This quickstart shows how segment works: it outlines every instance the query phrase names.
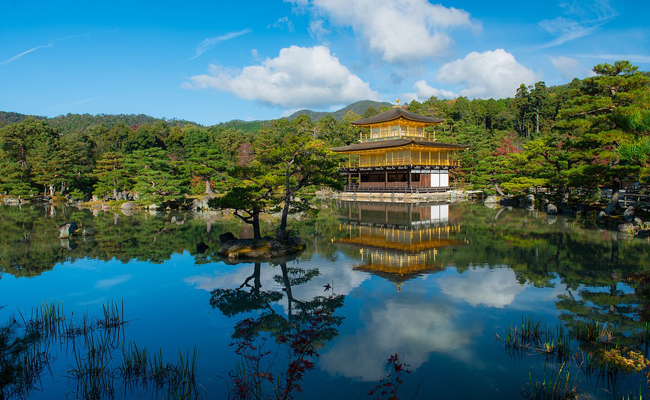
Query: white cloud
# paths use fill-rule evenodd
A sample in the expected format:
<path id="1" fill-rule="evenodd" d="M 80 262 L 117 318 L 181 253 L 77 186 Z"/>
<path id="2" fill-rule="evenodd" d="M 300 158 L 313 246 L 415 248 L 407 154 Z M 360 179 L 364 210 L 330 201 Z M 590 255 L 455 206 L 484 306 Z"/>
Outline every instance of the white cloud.
<path id="1" fill-rule="evenodd" d="M 458 95 L 452 91 L 441 89 L 435 88 L 431 86 L 424 80 L 419 80 L 414 85 L 416 92 L 412 94 L 407 94 L 406 98 L 413 96 L 412 99 L 426 100 L 433 96 L 443 99 L 450 99 L 458 97 Z"/>
<path id="2" fill-rule="evenodd" d="M 330 33 L 330 31 L 325 27 L 325 23 L 326 22 L 321 19 L 315 19 L 310 22 L 309 27 L 309 32 L 311 36 L 320 40 L 323 36 Z"/>
<path id="3" fill-rule="evenodd" d="M 587 68 L 584 68 L 578 60 L 574 58 L 562 56 L 556 57 L 549 57 L 549 58 L 556 69 L 560 74 L 564 80 L 568 82 L 576 78 L 583 78 L 587 76 L 593 75 L 593 71 Z"/>
<path id="4" fill-rule="evenodd" d="M 182 87 L 192 89 L 214 89 L 233 93 L 242 99 L 255 100 L 272 105 L 290 108 L 321 107 L 333 104 L 349 103 L 364 99 L 379 99 L 378 93 L 370 89 L 369 85 L 342 65 L 337 57 L 333 56 L 328 48 L 319 46 L 309 48 L 293 46 L 281 49 L 278 57 L 264 60 L 261 65 L 248 66 L 241 69 L 227 69 L 211 64 L 208 74 L 192 76 Z"/>
<path id="5" fill-rule="evenodd" d="M 218 44 L 228 40 L 230 40 L 249 33 L 253 31 L 250 29 L 245 29 L 245 30 L 230 32 L 216 37 L 206 38 L 199 44 L 195 50 L 195 55 L 192 59 L 196 58 L 208 51 Z"/>
<path id="6" fill-rule="evenodd" d="M 293 22 L 289 19 L 290 18 L 286 16 L 278 19 L 275 23 L 268 25 L 267 29 L 268 28 L 277 28 L 283 30 L 286 28 L 289 32 L 293 32 L 294 30 L 294 26 Z"/>
<path id="7" fill-rule="evenodd" d="M 584 1 L 575 0 L 561 4 L 559 6 L 565 9 L 564 13 L 567 17 L 558 17 L 554 19 L 541 21 L 538 25 L 557 38 L 546 44 L 539 47 L 543 48 L 557 46 L 576 39 L 590 35 L 599 27 L 616 17 L 618 14 L 608 0 Z"/>
<path id="8" fill-rule="evenodd" d="M 97 289 L 102 289 L 106 290 L 114 288 L 113 287 L 126 282 L 132 279 L 132 275 L 122 275 L 111 278 L 99 280 L 96 282 L 95 287 Z"/>
<path id="9" fill-rule="evenodd" d="M 470 362 L 474 359 L 468 349 L 473 332 L 469 329 L 456 326 L 452 318 L 458 315 L 458 311 L 440 302 L 433 303 L 423 300 L 401 296 L 387 301 L 383 305 L 370 309 L 368 320 L 363 328 L 351 335 L 340 338 L 329 351 L 321 356 L 321 368 L 327 372 L 365 381 L 374 381 L 383 376 L 387 357 L 397 352 L 403 361 L 409 365 L 411 370 L 415 370 L 428 360 L 431 353 L 444 353 L 454 358 Z"/>
<path id="10" fill-rule="evenodd" d="M 509 269 L 503 268 L 492 270 L 485 268 L 471 269 L 462 274 L 451 276 L 446 276 L 439 279 L 438 284 L 444 294 L 464 300 L 474 307 L 481 305 L 497 308 L 502 308 L 512 303 L 517 295 L 525 289 L 516 279 L 514 272 Z"/>
<path id="11" fill-rule="evenodd" d="M 50 44 L 37 46 L 22 52 L 8 59 L 1 62 L 0 61 L 0 65 L 5 65 L 17 60 L 23 56 L 42 48 L 49 48 L 53 46 L 53 43 L 48 43 Z"/>
<path id="12" fill-rule="evenodd" d="M 527 85 L 532 84 L 540 78 L 533 71 L 518 63 L 513 55 L 502 49 L 487 51 L 482 53 L 472 52 L 465 57 L 443 65 L 438 71 L 436 80 L 443 83 L 458 85 L 465 87 L 458 94 L 471 98 L 504 98 L 514 96 L 517 88 L 523 83 Z M 417 85 L 424 91 L 434 92 L 439 90 L 430 86 L 421 80 Z M 439 92 L 443 94 L 444 90 Z"/>
<path id="13" fill-rule="evenodd" d="M 310 9 L 315 19 L 327 18 L 335 26 L 350 27 L 361 36 L 371 50 L 379 53 L 385 61 L 403 63 L 424 58 L 443 55 L 453 41 L 446 31 L 451 28 L 468 28 L 479 31 L 481 25 L 471 20 L 470 14 L 463 10 L 431 3 L 425 0 L 286 0 L 301 9 Z"/>
<path id="14" fill-rule="evenodd" d="M 87 34 L 70 35 L 70 36 L 59 38 L 53 40 L 49 43 L 45 45 L 41 45 L 33 47 L 14 56 L 1 62 L 0 61 L 0 65 L 5 65 L 13 62 L 28 54 L 40 49 L 45 48 L 49 48 L 53 47 L 55 42 L 64 41 L 70 39 L 91 36 L 88 32 Z"/>

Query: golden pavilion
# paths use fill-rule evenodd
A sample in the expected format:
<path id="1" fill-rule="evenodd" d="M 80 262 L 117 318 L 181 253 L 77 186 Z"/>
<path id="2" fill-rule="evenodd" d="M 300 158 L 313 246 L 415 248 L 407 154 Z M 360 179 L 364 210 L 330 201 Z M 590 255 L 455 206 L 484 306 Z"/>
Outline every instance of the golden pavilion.
<path id="1" fill-rule="evenodd" d="M 468 145 L 436 142 L 435 132 L 426 132 L 425 127 L 441 124 L 444 120 L 416 114 L 398 105 L 389 110 L 371 117 L 352 122 L 356 126 L 367 128 L 361 135 L 359 143 L 330 149 L 334 152 L 348 154 L 348 161 L 339 165 L 339 173 L 347 175 L 348 181 L 344 191 L 351 192 L 394 192 L 407 193 L 430 192 L 443 192 L 449 189 L 449 170 L 460 166 L 459 161 L 454 159 L 453 153 L 467 149 Z"/>

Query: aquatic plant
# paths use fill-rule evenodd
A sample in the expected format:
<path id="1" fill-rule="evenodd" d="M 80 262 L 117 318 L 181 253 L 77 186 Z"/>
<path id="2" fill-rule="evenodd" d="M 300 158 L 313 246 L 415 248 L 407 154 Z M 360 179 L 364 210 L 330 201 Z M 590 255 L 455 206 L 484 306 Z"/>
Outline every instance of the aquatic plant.
<path id="1" fill-rule="evenodd" d="M 579 320 L 572 330 L 572 332 L 576 339 L 587 343 L 600 342 L 611 342 L 613 337 L 612 332 L 607 329 L 607 324 L 600 324 L 595 321 Z"/>
<path id="2" fill-rule="evenodd" d="M 622 349 L 616 348 L 610 349 L 599 349 L 594 356 L 595 362 L 605 371 L 610 374 L 616 374 L 620 372 L 627 374 L 640 373 L 650 367 L 650 362 L 642 353 L 624 348 Z"/>
<path id="3" fill-rule="evenodd" d="M 571 381 L 571 372 L 566 360 L 557 367 L 555 367 L 549 372 L 547 368 L 547 363 L 544 364 L 544 372 L 543 381 L 532 382 L 532 375 L 529 371 L 529 389 L 523 391 L 522 395 L 529 399 L 539 400 L 543 399 L 548 400 L 562 400 L 577 399 L 579 392 L 578 388 L 580 381 L 576 373 Z"/>
<path id="4" fill-rule="evenodd" d="M 19 398 L 27 396 L 29 392 L 37 386 L 41 374 L 50 362 L 50 358 L 46 343 L 41 338 L 37 331 L 33 330 L 28 331 L 15 319 L 11 319 L 7 324 L 0 326 L 0 398 L 4 399 Z"/>
<path id="5" fill-rule="evenodd" d="M 67 354 L 71 354 L 73 363 L 66 372 L 76 385 L 73 391 L 67 394 L 67 398 L 98 399 L 109 399 L 114 397 L 119 382 L 123 383 L 125 392 L 140 389 L 146 390 L 150 384 L 166 399 L 195 399 L 200 397 L 196 380 L 197 349 L 180 354 L 177 363 L 164 362 L 161 351 L 151 356 L 147 349 L 138 347 L 135 343 L 123 344 L 124 334 L 123 329 L 129 322 L 124 317 L 123 304 L 119 307 L 117 302 L 108 302 L 102 305 L 103 315 L 91 318 L 85 312 L 79 321 L 72 316 L 66 318 L 62 304 L 47 303 L 32 310 L 27 319 L 19 310 L 20 320 L 12 316 L 5 325 L 0 326 L 0 399 L 23 398 L 28 397 L 31 391 L 38 388 L 41 374 L 56 358 L 52 350 L 53 343 L 59 343 Z M 121 358 L 114 353 L 121 348 Z"/>
<path id="6" fill-rule="evenodd" d="M 551 328 L 542 323 L 541 319 L 530 316 L 522 316 L 522 322 L 521 326 L 510 326 L 506 331 L 504 336 L 505 346 L 509 351 L 516 353 L 522 350 L 532 350 L 538 354 L 555 355 L 561 359 L 565 358 L 571 355 L 571 347 L 572 343 L 571 338 L 562 325 Z"/>

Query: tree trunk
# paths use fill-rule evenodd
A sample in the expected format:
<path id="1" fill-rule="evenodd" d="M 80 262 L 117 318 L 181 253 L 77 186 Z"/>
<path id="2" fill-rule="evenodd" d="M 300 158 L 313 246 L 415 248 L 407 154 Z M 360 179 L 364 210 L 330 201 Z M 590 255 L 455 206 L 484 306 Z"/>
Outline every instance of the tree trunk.
<path id="1" fill-rule="evenodd" d="M 291 284 L 286 263 L 281 263 L 280 265 L 282 273 L 283 282 L 285 286 L 284 290 L 287 296 L 288 304 L 288 318 L 291 322 L 292 315 L 293 295 L 292 296 Z"/>
<path id="2" fill-rule="evenodd" d="M 254 281 L 253 292 L 258 299 L 260 296 L 260 290 L 262 286 L 261 281 L 261 263 L 255 263 L 254 266 Z"/>
<path id="3" fill-rule="evenodd" d="M 210 180 L 209 178 L 205 178 L 205 183 L 206 187 L 205 192 L 207 194 L 212 194 L 211 186 L 210 184 Z"/>
<path id="4" fill-rule="evenodd" d="M 290 181 L 290 168 L 292 163 L 293 165 L 293 160 L 286 164 L 285 179 L 285 202 L 282 214 L 280 226 L 276 233 L 276 240 L 283 240 L 285 239 L 287 223 L 288 214 L 291 202 Z"/>
<path id="5" fill-rule="evenodd" d="M 261 239 L 260 223 L 259 218 L 260 211 L 258 210 L 254 210 L 252 226 L 253 227 L 254 239 L 257 240 Z"/>
<path id="6" fill-rule="evenodd" d="M 281 222 L 276 234 L 276 240 L 283 240 L 285 239 L 287 223 L 288 216 L 288 212 L 290 207 L 291 201 L 291 196 L 289 192 L 285 197 L 285 202 L 282 213 Z"/>

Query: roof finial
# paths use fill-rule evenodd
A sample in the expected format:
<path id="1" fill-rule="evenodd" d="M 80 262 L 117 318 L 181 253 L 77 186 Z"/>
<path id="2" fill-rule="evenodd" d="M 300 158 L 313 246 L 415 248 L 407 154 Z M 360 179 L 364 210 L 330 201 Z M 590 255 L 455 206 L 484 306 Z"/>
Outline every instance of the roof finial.
<path id="1" fill-rule="evenodd" d="M 396 108 L 401 107 L 401 101 L 398 99 L 396 99 L 396 105 L 392 108 Z"/>

